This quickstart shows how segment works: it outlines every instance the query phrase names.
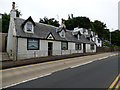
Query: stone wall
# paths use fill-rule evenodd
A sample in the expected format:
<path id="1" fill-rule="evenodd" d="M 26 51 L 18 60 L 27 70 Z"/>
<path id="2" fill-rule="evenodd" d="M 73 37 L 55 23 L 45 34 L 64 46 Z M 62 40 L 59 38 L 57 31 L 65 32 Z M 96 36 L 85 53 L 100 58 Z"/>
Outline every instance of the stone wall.
<path id="1" fill-rule="evenodd" d="M 111 52 L 116 51 L 120 51 L 120 49 L 107 47 L 97 47 L 97 51 L 98 53 L 101 52 Z"/>
<path id="2" fill-rule="evenodd" d="M 6 52 L 7 39 L 7 35 L 9 34 L 6 33 L 0 33 L 0 52 Z"/>

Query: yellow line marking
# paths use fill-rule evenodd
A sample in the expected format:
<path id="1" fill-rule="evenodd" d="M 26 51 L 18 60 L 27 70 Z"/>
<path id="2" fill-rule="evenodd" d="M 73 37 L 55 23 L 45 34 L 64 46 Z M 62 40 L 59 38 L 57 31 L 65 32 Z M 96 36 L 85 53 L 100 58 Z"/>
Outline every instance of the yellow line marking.
<path id="1" fill-rule="evenodd" d="M 119 80 L 120 74 L 119 74 L 111 85 L 108 90 L 113 88 L 117 81 Z"/>
<path id="2" fill-rule="evenodd" d="M 118 89 L 120 85 L 120 81 L 119 81 L 115 88 Z"/>
<path id="3" fill-rule="evenodd" d="M 69 59 L 62 59 L 64 60 L 53 61 L 40 63 L 29 65 L 22 66 L 18 67 L 5 69 L 1 70 L 0 71 L 7 71 L 11 70 L 18 69 L 26 67 L 29 67 L 37 65 L 47 64 L 51 63 L 56 62 L 67 60 Z"/>
<path id="4" fill-rule="evenodd" d="M 0 71 L 7 71 L 16 69 L 20 69 L 21 68 L 33 66 L 41 64 L 46 64 L 56 62 L 58 62 L 60 60 L 57 61 L 47 62 L 35 64 L 23 66 L 12 68 L 5 69 L 1 70 Z M 61 60 L 60 61 L 62 61 L 70 59 L 69 58 Z M 109 56 L 110 56 L 110 55 L 109 54 Z M 77 57 L 76 56 L 76 58 L 77 58 Z"/>

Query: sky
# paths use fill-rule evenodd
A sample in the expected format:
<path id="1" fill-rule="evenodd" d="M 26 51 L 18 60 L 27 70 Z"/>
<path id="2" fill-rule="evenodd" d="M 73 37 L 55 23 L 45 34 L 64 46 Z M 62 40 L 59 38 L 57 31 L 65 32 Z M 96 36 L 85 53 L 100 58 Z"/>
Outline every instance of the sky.
<path id="1" fill-rule="evenodd" d="M 32 16 L 32 17 L 35 22 L 39 22 L 40 17 L 41 18 L 44 18 L 45 16 L 49 18 L 54 18 L 59 21 L 60 21 L 61 24 L 61 18 L 68 19 L 68 14 L 73 14 L 74 17 L 80 16 L 84 16 L 90 18 L 91 21 L 98 20 L 99 20 L 105 23 L 107 27 L 111 31 L 118 29 L 118 3 L 120 0 L 0 0 L 0 13 L 6 13 L 8 14 L 12 8 L 12 2 L 14 1 L 16 4 L 16 8 L 21 11 L 22 15 L 20 18 L 26 19 L 30 16 Z"/>

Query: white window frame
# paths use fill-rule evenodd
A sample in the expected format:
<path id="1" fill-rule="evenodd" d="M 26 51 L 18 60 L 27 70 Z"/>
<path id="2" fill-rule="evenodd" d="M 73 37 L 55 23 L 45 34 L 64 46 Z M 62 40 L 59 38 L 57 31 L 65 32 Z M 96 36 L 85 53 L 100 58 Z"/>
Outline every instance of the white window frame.
<path id="1" fill-rule="evenodd" d="M 65 38 L 65 32 L 63 29 L 60 33 L 60 36 L 63 38 Z M 64 35 L 61 34 L 63 34 L 64 32 Z"/>
<path id="2" fill-rule="evenodd" d="M 39 39 L 27 39 L 27 50 L 39 50 Z M 37 43 L 37 48 L 31 48 L 30 49 L 29 44 L 35 44 L 33 43 Z"/>
<path id="3" fill-rule="evenodd" d="M 94 44 L 90 44 L 91 46 L 91 50 L 94 50 L 95 49 L 95 45 Z"/>
<path id="4" fill-rule="evenodd" d="M 77 37 L 79 41 L 80 39 L 80 35 L 78 33 Z"/>
<path id="5" fill-rule="evenodd" d="M 34 33 L 34 27 L 32 23 L 31 22 L 27 22 L 24 27 L 25 30 L 23 30 L 27 33 Z M 32 30 L 30 31 L 27 30 L 27 26 L 28 24 L 32 24 Z"/>
<path id="6" fill-rule="evenodd" d="M 68 50 L 68 42 L 61 42 L 61 50 Z M 66 45 L 65 47 L 67 48 L 64 48 L 63 46 Z"/>
<path id="7" fill-rule="evenodd" d="M 75 49 L 78 50 L 82 50 L 82 48 L 81 43 L 76 43 L 75 45 Z"/>

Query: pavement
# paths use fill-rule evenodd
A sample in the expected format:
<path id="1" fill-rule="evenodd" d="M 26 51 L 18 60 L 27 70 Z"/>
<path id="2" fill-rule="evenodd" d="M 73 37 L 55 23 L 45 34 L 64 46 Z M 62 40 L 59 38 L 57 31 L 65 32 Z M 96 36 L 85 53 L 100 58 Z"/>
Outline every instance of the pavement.
<path id="1" fill-rule="evenodd" d="M 113 81 L 116 76 L 117 76 L 118 72 L 118 56 L 114 56 L 119 54 L 115 53 L 105 53 L 103 54 L 95 55 L 80 57 L 70 59 L 65 59 L 58 61 L 49 62 L 37 64 L 30 65 L 13 68 L 6 69 L 2 70 L 2 87 L 5 88 L 11 88 L 9 87 L 16 88 L 78 88 L 108 88 Z"/>
<path id="2" fill-rule="evenodd" d="M 85 56 L 98 54 L 100 53 L 74 53 L 76 54 L 62 55 L 53 56 L 41 57 L 32 58 L 20 60 L 8 60 L 4 59 L 6 58 L 4 54 L 3 53 L 3 57 L 2 55 L 3 59 L 2 62 L 0 62 L 1 63 L 3 64 L 0 66 L 0 69 L 4 69 L 9 68 L 23 66 L 33 64 L 47 62 L 59 60 L 70 58 L 80 57 Z"/>
<path id="3" fill-rule="evenodd" d="M 8 54 L 5 52 L 0 52 L 0 63 L 2 61 L 6 61 L 10 60 Z"/>

